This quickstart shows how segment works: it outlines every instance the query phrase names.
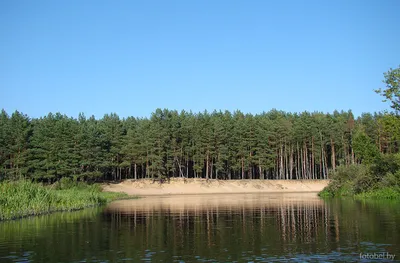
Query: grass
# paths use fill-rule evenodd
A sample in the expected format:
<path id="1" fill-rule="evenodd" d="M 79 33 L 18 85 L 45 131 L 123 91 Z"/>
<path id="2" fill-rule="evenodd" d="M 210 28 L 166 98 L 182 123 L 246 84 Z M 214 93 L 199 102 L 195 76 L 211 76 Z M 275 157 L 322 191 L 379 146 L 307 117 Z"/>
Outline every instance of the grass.
<path id="1" fill-rule="evenodd" d="M 318 194 L 321 198 L 344 197 L 353 197 L 356 199 L 385 199 L 400 200 L 400 188 L 395 186 L 391 187 L 385 187 L 373 189 L 362 192 L 356 194 L 351 190 L 349 186 L 345 185 L 341 186 L 335 190 L 331 189 L 334 187 L 328 185 L 320 192 Z"/>
<path id="2" fill-rule="evenodd" d="M 22 180 L 13 182 L 0 182 L 0 221 L 3 220 L 15 219 L 23 217 L 48 213 L 59 211 L 70 211 L 77 210 L 92 206 L 104 204 L 117 199 L 129 198 L 128 195 L 121 193 L 102 192 L 100 185 L 89 185 L 82 183 L 71 183 L 65 184 L 59 183 L 51 186 L 47 186 Z"/>
<path id="3" fill-rule="evenodd" d="M 355 198 L 358 199 L 399 199 L 400 201 L 400 188 L 398 187 L 384 187 L 386 188 L 382 188 L 369 191 L 365 192 L 355 195 Z"/>

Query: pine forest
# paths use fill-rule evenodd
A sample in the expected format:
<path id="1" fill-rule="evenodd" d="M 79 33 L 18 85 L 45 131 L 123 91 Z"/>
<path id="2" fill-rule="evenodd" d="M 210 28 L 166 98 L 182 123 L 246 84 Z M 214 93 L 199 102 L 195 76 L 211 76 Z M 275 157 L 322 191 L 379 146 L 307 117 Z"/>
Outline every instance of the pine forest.
<path id="1" fill-rule="evenodd" d="M 86 117 L 81 113 L 77 119 L 58 113 L 51 113 L 41 118 L 32 118 L 17 111 L 9 114 L 3 110 L 0 114 L 0 180 L 7 179 L 12 180 L 26 178 L 38 181 L 51 183 L 65 177 L 81 181 L 96 181 L 150 178 L 156 180 L 165 180 L 173 177 L 215 179 L 327 179 L 329 172 L 339 167 L 363 162 L 367 164 L 372 156 L 382 153 L 395 153 L 399 152 L 400 130 L 399 116 L 388 112 L 371 114 L 367 113 L 355 118 L 351 111 L 336 111 L 332 113 L 311 112 L 291 113 L 275 110 L 254 115 L 240 112 L 218 111 L 196 113 L 163 109 L 158 109 L 148 118 L 121 118 L 115 113 L 107 114 L 102 118 Z"/>

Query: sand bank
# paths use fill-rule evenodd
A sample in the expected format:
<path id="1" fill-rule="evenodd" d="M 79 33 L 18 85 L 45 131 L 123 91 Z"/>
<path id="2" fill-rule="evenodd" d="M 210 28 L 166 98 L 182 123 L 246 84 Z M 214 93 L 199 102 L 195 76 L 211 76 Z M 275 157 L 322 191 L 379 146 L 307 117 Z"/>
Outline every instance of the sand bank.
<path id="1" fill-rule="evenodd" d="M 168 195 L 191 194 L 202 194 L 255 193 L 285 193 L 308 192 L 318 192 L 328 185 L 329 180 L 215 180 L 195 179 L 182 179 L 174 178 L 167 182 L 161 183 L 146 179 L 136 180 L 126 180 L 117 184 L 108 183 L 103 185 L 103 189 L 106 191 L 115 192 L 124 192 L 130 195 L 146 196 L 151 195 Z"/>

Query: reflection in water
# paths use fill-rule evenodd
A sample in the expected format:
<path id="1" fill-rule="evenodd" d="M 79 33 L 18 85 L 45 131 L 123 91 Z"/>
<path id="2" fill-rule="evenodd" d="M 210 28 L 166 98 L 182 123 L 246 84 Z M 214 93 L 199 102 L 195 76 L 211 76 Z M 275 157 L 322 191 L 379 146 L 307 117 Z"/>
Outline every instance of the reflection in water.
<path id="1" fill-rule="evenodd" d="M 0 223 L 0 261 L 9 260 L 32 260 L 40 262 L 113 262 L 125 260 L 132 262 L 147 260 L 154 262 L 200 262 L 204 261 L 217 262 L 269 262 L 273 261 L 316 262 L 320 261 L 351 262 L 359 262 L 359 253 L 388 252 L 400 256 L 399 224 L 400 220 L 399 205 L 395 203 L 367 203 L 335 200 L 328 202 L 321 200 L 313 194 L 236 194 L 231 195 L 171 196 L 150 197 L 134 200 L 126 200 L 114 202 L 103 209 L 95 210 L 85 210 L 81 213 L 57 214 L 21 220 Z"/>
<path id="2" fill-rule="evenodd" d="M 319 243 L 319 247 L 328 249 L 327 252 L 337 247 L 327 247 L 327 243 L 337 238 L 339 232 L 329 227 L 329 210 L 322 200 L 318 199 L 315 194 L 293 195 L 288 194 L 264 195 L 252 195 L 215 195 L 159 197 L 150 197 L 138 201 L 132 200 L 127 200 L 115 202 L 106 208 L 104 215 L 111 223 L 112 228 L 118 229 L 122 226 L 128 226 L 126 230 L 134 236 L 141 236 L 145 237 L 144 243 L 170 244 L 172 249 L 186 251 L 193 249 L 200 255 L 206 255 L 209 260 L 213 253 L 218 254 L 220 259 L 238 260 L 242 258 L 244 254 L 265 256 L 269 255 L 281 255 L 297 253 L 300 247 L 303 252 L 316 253 L 316 239 Z"/>
<path id="3" fill-rule="evenodd" d="M 261 240 L 256 238 L 260 233 L 269 240 L 275 239 L 280 242 L 300 242 L 304 244 L 310 244 L 322 233 L 327 241 L 329 236 L 338 240 L 338 229 L 329 229 L 329 212 L 323 201 L 314 194 L 295 195 L 291 194 L 257 195 L 251 194 L 241 195 L 214 195 L 155 197 L 149 197 L 138 201 L 134 200 L 126 200 L 114 202 L 105 209 L 105 215 L 111 221 L 112 225 L 118 228 L 122 225 L 128 225 L 130 231 L 138 231 L 142 228 L 146 229 L 153 226 L 162 224 L 171 231 L 175 239 L 184 240 L 190 243 L 203 242 L 203 240 L 197 239 L 206 233 L 207 247 L 212 248 L 220 236 L 228 236 L 236 231 L 236 235 L 253 247 L 257 247 Z M 151 239 L 163 237 L 168 238 L 160 233 L 154 233 Z M 283 252 L 287 253 L 294 246 L 283 246 Z M 187 233 L 193 233 L 194 240 L 187 240 Z M 169 218 L 168 222 L 164 222 L 165 216 Z M 227 243 L 232 241 L 228 238 Z"/>

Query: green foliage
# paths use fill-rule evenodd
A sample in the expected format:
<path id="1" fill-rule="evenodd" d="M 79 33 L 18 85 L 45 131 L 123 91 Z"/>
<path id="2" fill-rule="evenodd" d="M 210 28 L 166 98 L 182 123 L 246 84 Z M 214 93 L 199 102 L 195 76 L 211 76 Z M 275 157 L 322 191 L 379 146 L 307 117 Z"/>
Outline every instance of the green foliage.
<path id="1" fill-rule="evenodd" d="M 386 154 L 374 160 L 376 161 L 369 165 L 354 165 L 346 167 L 344 166 L 339 167 L 331 176 L 331 181 L 325 189 L 318 194 L 322 197 L 347 196 L 354 196 L 358 198 L 370 198 L 395 199 L 399 197 L 400 193 L 400 154 Z"/>
<path id="2" fill-rule="evenodd" d="M 59 190 L 63 190 L 72 188 L 76 186 L 77 182 L 72 180 L 72 179 L 68 177 L 64 177 L 59 180 L 59 181 L 55 183 L 55 189 Z"/>
<path id="3" fill-rule="evenodd" d="M 17 179 L 22 179 L 27 172 L 27 168 L 26 164 L 28 160 L 27 151 L 29 139 L 31 135 L 31 125 L 27 116 L 16 111 L 9 117 L 7 113 L 3 110 L 0 115 L 0 181 L 2 178 Z"/>
<path id="4" fill-rule="evenodd" d="M 335 196 L 335 191 L 332 190 L 334 189 L 330 189 L 330 186 L 328 186 L 323 189 L 323 190 L 318 193 L 318 197 L 319 196 L 323 198 L 330 198 Z"/>
<path id="5" fill-rule="evenodd" d="M 382 154 L 379 160 L 373 164 L 372 164 L 370 168 L 372 173 L 376 175 L 379 180 L 384 180 L 382 179 L 386 176 L 390 176 L 390 174 L 396 175 L 398 179 L 398 175 L 400 170 L 400 153 L 395 153 L 397 154 Z"/>
<path id="6" fill-rule="evenodd" d="M 394 69 L 391 68 L 388 72 L 384 73 L 384 78 L 385 78 L 383 82 L 386 84 L 386 89 L 379 89 L 375 91 L 375 92 L 379 94 L 385 98 L 384 102 L 389 101 L 391 102 L 391 107 L 396 111 L 400 111 L 400 65 L 398 68 Z"/>
<path id="7" fill-rule="evenodd" d="M 383 177 L 379 183 L 379 187 L 377 188 L 392 187 L 400 187 L 400 170 L 398 170 L 398 171 L 393 174 L 394 173 L 389 172 Z"/>
<path id="8" fill-rule="evenodd" d="M 357 194 L 367 191 L 370 189 L 374 188 L 377 182 L 377 180 L 376 176 L 372 174 L 368 168 L 364 168 L 355 175 L 351 185 L 352 187 L 352 193 Z"/>
<path id="9" fill-rule="evenodd" d="M 351 196 L 355 194 L 359 193 L 367 189 L 373 184 L 373 176 L 369 173 L 368 168 L 364 165 L 352 165 L 347 167 L 341 166 L 335 171 L 330 175 L 331 181 L 328 186 L 324 188 L 320 196 Z"/>
<path id="10" fill-rule="evenodd" d="M 380 188 L 360 193 L 355 196 L 358 199 L 400 199 L 400 187 L 383 187 L 385 188 Z"/>
<path id="11" fill-rule="evenodd" d="M 355 153 L 358 158 L 365 164 L 371 164 L 375 162 L 377 158 L 379 158 L 380 154 L 378 149 L 377 147 L 367 135 L 364 131 L 360 130 L 356 130 L 356 131 L 353 136 L 353 141 L 352 145 Z"/>
<path id="12" fill-rule="evenodd" d="M 25 180 L 10 182 L 4 182 L 0 183 L 0 220 L 11 219 L 57 211 L 68 211 L 80 209 L 90 206 L 103 204 L 116 199 L 126 197 L 126 194 L 118 193 L 102 193 L 99 185 L 95 185 L 75 184 L 67 179 L 64 179 L 59 185 L 45 186 Z M 57 187 L 62 190 L 56 190 Z"/>

